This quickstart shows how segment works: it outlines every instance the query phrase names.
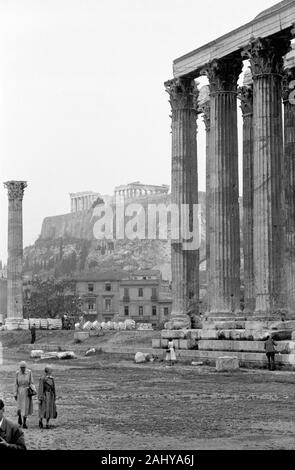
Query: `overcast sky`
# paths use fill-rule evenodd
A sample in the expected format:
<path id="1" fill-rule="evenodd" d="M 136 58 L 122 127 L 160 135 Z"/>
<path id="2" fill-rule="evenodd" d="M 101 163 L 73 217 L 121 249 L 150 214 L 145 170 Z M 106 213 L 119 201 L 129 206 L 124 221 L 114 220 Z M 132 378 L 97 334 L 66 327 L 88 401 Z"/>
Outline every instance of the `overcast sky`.
<path id="1" fill-rule="evenodd" d="M 138 180 L 148 184 L 170 184 L 170 127 L 168 95 L 164 92 L 163 82 L 172 77 L 172 60 L 251 20 L 259 13 L 278 2 L 269 0 L 250 0 L 238 3 L 232 0 L 67 0 L 0 0 L 0 259 L 7 259 L 7 193 L 1 182 L 11 179 L 23 179 L 29 181 L 24 198 L 24 245 L 32 244 L 40 234 L 43 217 L 70 212 L 69 192 L 91 190 L 111 195 L 115 186 Z M 205 143 L 203 122 L 199 121 L 199 190 L 205 190 Z"/>

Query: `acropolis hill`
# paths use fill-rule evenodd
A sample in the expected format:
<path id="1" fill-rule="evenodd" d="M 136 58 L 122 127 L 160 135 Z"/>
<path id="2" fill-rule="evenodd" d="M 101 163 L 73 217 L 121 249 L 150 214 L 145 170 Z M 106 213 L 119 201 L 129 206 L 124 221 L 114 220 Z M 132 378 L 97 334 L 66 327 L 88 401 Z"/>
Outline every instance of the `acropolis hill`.
<path id="1" fill-rule="evenodd" d="M 170 240 L 132 240 L 126 239 L 122 240 L 106 241 L 94 239 L 93 228 L 98 218 L 95 214 L 95 210 L 91 205 L 88 209 L 80 210 L 57 216 L 46 217 L 43 222 L 40 236 L 33 246 L 24 249 L 24 273 L 32 272 L 47 275 L 48 273 L 60 276 L 91 269 L 110 269 L 114 270 L 119 269 L 131 270 L 136 269 L 159 269 L 164 279 L 171 279 L 171 255 Z M 169 204 L 172 196 L 166 192 L 164 193 L 140 195 L 134 194 L 132 198 L 126 200 L 126 205 L 129 202 L 141 204 L 145 208 L 150 204 Z M 202 216 L 202 231 L 201 260 L 205 255 L 205 193 L 199 192 Z M 115 206 L 114 201 L 111 206 Z"/>

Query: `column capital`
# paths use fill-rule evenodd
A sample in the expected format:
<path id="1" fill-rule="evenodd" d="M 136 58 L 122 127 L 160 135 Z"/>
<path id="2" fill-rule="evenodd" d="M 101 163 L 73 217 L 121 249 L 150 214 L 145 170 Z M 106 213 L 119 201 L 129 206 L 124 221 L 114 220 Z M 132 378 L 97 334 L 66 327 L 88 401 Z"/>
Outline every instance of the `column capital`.
<path id="1" fill-rule="evenodd" d="M 215 59 L 206 65 L 204 69 L 209 80 L 210 94 L 218 92 L 237 92 L 237 83 L 239 76 L 242 71 L 242 59 L 238 54 L 234 54 L 221 59 Z"/>
<path id="2" fill-rule="evenodd" d="M 294 80 L 295 80 L 295 67 L 290 69 L 289 68 L 284 70 L 282 82 L 282 94 L 283 102 L 288 102 L 289 100 L 290 94 L 291 92 L 294 87 L 291 89 L 289 86 L 290 82 Z"/>
<path id="3" fill-rule="evenodd" d="M 169 100 L 171 107 L 172 111 L 176 110 L 185 109 L 189 109 L 197 111 L 198 106 L 197 102 L 198 94 L 198 90 L 197 85 L 193 79 L 181 78 L 177 78 L 165 82 L 164 84 L 166 92 L 169 94 L 170 100 Z"/>
<path id="4" fill-rule="evenodd" d="M 251 64 L 251 69 L 253 80 L 262 75 L 268 75 L 272 74 L 283 75 L 283 66 L 284 62 L 283 58 L 291 49 L 291 44 L 290 39 L 282 38 L 269 37 L 267 38 L 252 38 L 249 44 L 244 49 L 241 56 L 245 59 L 249 59 Z"/>
<path id="5" fill-rule="evenodd" d="M 243 86 L 238 89 L 240 101 L 241 101 L 241 108 L 243 117 L 254 114 L 253 113 L 253 86 Z"/>
<path id="6" fill-rule="evenodd" d="M 8 199 L 11 200 L 23 200 L 24 190 L 27 186 L 27 182 L 25 181 L 8 181 L 4 183 L 4 187 L 6 187 L 8 191 Z"/>

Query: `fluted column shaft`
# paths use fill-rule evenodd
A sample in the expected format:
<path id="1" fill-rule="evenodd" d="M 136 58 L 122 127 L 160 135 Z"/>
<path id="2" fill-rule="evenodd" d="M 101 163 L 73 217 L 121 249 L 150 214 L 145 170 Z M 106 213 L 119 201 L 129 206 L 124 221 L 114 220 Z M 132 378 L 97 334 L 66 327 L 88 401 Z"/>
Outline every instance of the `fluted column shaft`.
<path id="1" fill-rule="evenodd" d="M 253 127 L 254 149 L 253 186 L 254 192 L 253 227 L 254 265 L 255 293 L 256 300 L 255 313 L 267 317 L 282 313 L 286 305 L 286 299 L 284 293 L 284 225 L 283 168 L 282 90 L 282 77 L 283 57 L 288 51 L 290 42 L 285 39 L 259 38 L 253 39 L 245 51 L 246 57 L 250 59 L 253 81 Z"/>
<path id="2" fill-rule="evenodd" d="M 244 312 L 248 314 L 253 314 L 255 307 L 254 278 L 253 249 L 253 166 L 253 153 L 254 149 L 253 144 L 253 86 L 245 86 L 240 88 L 241 107 L 243 118 L 243 245 L 244 267 Z"/>
<path id="3" fill-rule="evenodd" d="M 242 61 L 240 57 L 233 56 L 227 59 L 215 60 L 208 65 L 207 71 L 210 88 L 210 219 L 210 259 L 209 263 L 210 293 L 210 315 L 224 315 L 240 311 L 240 235 L 239 212 L 238 157 L 237 112 L 237 81 L 242 68 Z"/>
<path id="4" fill-rule="evenodd" d="M 210 220 L 210 165 L 210 100 L 202 107 L 203 115 L 203 119 L 205 124 L 206 136 L 206 260 L 207 294 L 207 310 L 210 311 L 210 304 L 209 306 L 211 296 L 210 291 L 210 287 L 211 283 L 210 278 Z"/>
<path id="5" fill-rule="evenodd" d="M 23 258 L 23 240 L 22 217 L 22 203 L 24 190 L 27 185 L 27 183 L 23 181 L 9 181 L 4 184 L 8 191 L 8 250 L 7 273 L 7 323 L 15 323 L 14 327 L 18 328 L 18 322 L 23 319 L 23 295 L 22 280 Z"/>
<path id="6" fill-rule="evenodd" d="M 177 205 L 180 212 L 182 203 L 189 205 L 190 217 L 193 213 L 193 205 L 198 203 L 198 181 L 197 158 L 196 126 L 197 114 L 197 88 L 193 81 L 188 79 L 166 81 L 166 89 L 170 96 L 170 102 L 172 110 L 172 183 L 171 187 L 172 197 L 172 203 Z M 199 249 L 189 250 L 184 249 L 181 239 L 171 241 L 172 285 L 172 307 L 171 320 L 175 328 L 191 327 L 190 313 L 198 314 L 199 292 Z"/>
<path id="7" fill-rule="evenodd" d="M 290 316 L 295 317 L 295 105 L 289 101 L 290 93 L 289 83 L 295 79 L 295 68 L 286 71 L 284 78 L 283 94 L 284 112 L 284 157 L 285 179 L 285 195 L 286 217 L 286 250 L 285 254 L 286 276 L 286 283 L 287 305 Z"/>

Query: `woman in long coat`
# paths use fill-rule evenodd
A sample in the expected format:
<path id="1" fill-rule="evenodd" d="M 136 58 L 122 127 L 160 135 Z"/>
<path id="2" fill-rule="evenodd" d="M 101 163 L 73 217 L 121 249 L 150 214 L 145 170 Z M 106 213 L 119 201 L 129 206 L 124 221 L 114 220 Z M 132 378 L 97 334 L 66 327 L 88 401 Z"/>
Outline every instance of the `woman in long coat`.
<path id="1" fill-rule="evenodd" d="M 52 375 L 52 370 L 50 366 L 46 366 L 44 371 L 44 375 L 39 379 L 39 387 L 38 391 L 39 407 L 39 427 L 43 429 L 43 419 L 46 419 L 46 428 L 49 429 L 49 421 L 52 417 L 54 420 L 57 416 L 56 405 L 55 401 L 56 399 L 55 383 L 54 379 Z"/>
<path id="2" fill-rule="evenodd" d="M 23 425 L 23 428 L 27 429 L 27 416 L 33 414 L 33 403 L 32 396 L 29 397 L 28 390 L 31 385 L 34 387 L 33 378 L 31 370 L 27 368 L 26 362 L 22 361 L 19 365 L 19 369 L 16 373 L 15 389 L 15 393 L 14 395 L 17 402 L 17 406 L 18 422 L 20 426 Z"/>

